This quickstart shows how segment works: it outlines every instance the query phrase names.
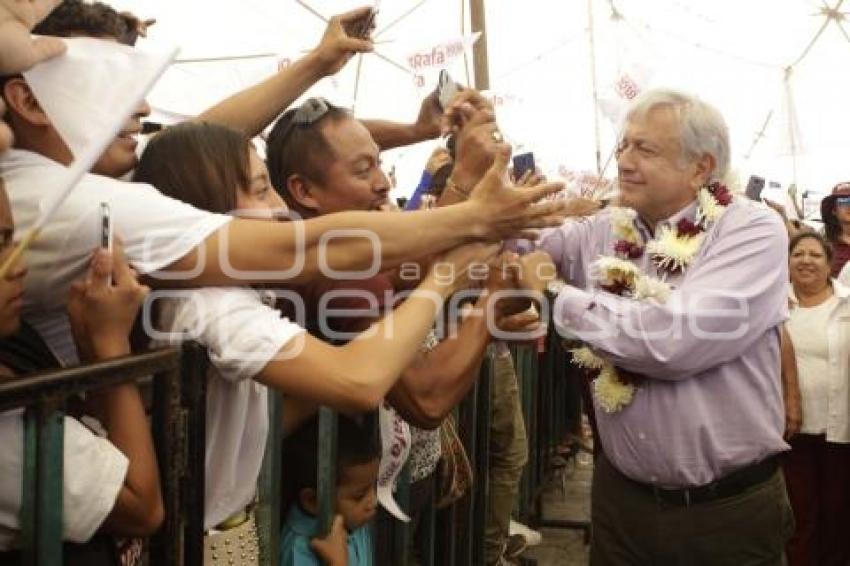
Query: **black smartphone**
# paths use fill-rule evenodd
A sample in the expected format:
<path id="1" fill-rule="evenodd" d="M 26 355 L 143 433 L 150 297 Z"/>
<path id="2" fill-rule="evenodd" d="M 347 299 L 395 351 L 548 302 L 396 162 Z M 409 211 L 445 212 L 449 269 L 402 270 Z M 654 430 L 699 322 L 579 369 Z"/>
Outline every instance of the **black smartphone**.
<path id="1" fill-rule="evenodd" d="M 514 179 L 518 181 L 529 171 L 535 171 L 536 167 L 533 151 L 521 154 L 515 155 L 513 158 L 513 171 Z"/>
<path id="2" fill-rule="evenodd" d="M 746 188 L 745 195 L 750 199 L 756 201 L 761 201 L 761 194 L 765 186 L 765 180 L 763 177 L 752 175 L 749 179 Z"/>

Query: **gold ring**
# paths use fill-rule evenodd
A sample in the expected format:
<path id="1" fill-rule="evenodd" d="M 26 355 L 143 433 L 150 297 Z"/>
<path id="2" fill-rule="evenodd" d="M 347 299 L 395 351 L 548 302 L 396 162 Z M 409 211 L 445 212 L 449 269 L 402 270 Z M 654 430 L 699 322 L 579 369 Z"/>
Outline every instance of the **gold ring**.
<path id="1" fill-rule="evenodd" d="M 491 134 L 491 138 L 494 142 L 499 143 L 503 143 L 504 141 L 504 137 L 502 133 L 498 130 L 494 130 Z"/>

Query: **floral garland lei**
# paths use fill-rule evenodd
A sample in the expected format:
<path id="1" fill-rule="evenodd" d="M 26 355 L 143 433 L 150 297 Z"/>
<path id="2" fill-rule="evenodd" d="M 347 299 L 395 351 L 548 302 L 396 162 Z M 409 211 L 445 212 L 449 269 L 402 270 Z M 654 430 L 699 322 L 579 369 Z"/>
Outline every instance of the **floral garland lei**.
<path id="1" fill-rule="evenodd" d="M 660 229 L 656 238 L 645 244 L 641 235 L 635 226 L 636 213 L 633 209 L 619 207 L 611 209 L 611 222 L 614 239 L 614 256 L 600 256 L 591 266 L 602 290 L 624 297 L 640 301 L 654 301 L 664 304 L 672 291 L 665 279 L 667 274 L 683 273 L 692 262 L 701 248 L 708 230 L 722 215 L 732 200 L 732 195 L 724 184 L 716 182 L 700 188 L 697 194 L 697 208 L 695 222 L 683 218 L 673 227 L 664 227 Z M 593 382 L 593 393 L 601 408 L 607 413 L 615 413 L 627 406 L 633 399 L 639 377 L 618 371 L 614 365 L 595 354 L 591 348 L 585 346 L 571 351 L 574 365 L 599 372 Z M 645 253 L 649 254 L 654 264 L 663 274 L 661 279 L 643 273 L 631 260 L 641 258 Z"/>

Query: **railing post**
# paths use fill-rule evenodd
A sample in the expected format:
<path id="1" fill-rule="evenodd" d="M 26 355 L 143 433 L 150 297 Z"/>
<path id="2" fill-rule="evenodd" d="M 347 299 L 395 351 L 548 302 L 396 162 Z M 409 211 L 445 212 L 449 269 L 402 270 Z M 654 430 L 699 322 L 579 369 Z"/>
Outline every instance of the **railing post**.
<path id="1" fill-rule="evenodd" d="M 150 563 L 168 566 L 179 566 L 183 562 L 185 540 L 184 531 L 185 519 L 182 515 L 184 508 L 181 498 L 181 484 L 187 468 L 186 423 L 185 414 L 181 407 L 181 374 L 177 368 L 155 376 L 153 384 L 152 431 L 159 466 L 165 515 L 163 526 L 157 534 L 152 537 L 150 547 Z"/>
<path id="2" fill-rule="evenodd" d="M 478 416 L 476 420 L 477 452 L 469 455 L 473 469 L 474 509 L 472 534 L 474 539 L 473 564 L 484 564 L 485 556 L 485 531 L 489 512 L 490 478 L 489 467 L 492 396 L 494 373 L 494 363 L 489 353 L 483 358 L 478 381 L 474 392 L 477 397 Z"/>
<path id="3" fill-rule="evenodd" d="M 422 557 L 422 562 L 423 566 L 436 566 L 436 547 L 438 540 L 436 534 L 436 494 L 438 473 L 434 472 L 427 480 L 431 485 L 430 490 L 430 501 L 422 512 L 421 523 L 419 528 L 423 534 L 424 542 L 422 546 L 425 553 Z"/>
<path id="4" fill-rule="evenodd" d="M 41 399 L 35 407 L 28 408 L 24 415 L 24 454 L 21 521 L 24 563 L 40 566 L 61 566 L 63 559 L 63 502 L 64 426 L 61 400 Z"/>
<path id="5" fill-rule="evenodd" d="M 392 520 L 392 538 L 394 561 L 393 566 L 407 566 L 409 563 L 409 553 L 410 543 L 412 535 L 409 522 L 408 524 L 398 520 Z M 397 479 L 396 501 L 405 512 L 409 513 L 410 505 L 410 466 L 406 463 Z"/>
<path id="6" fill-rule="evenodd" d="M 334 410 L 322 406 L 319 410 L 319 419 L 317 481 L 319 504 L 319 515 L 322 537 L 330 531 L 335 513 L 336 466 L 337 454 L 337 416 Z"/>
<path id="7" fill-rule="evenodd" d="M 23 443 L 22 476 L 21 509 L 20 513 L 21 549 L 23 564 L 36 564 L 37 532 L 36 521 L 37 493 L 38 423 L 36 408 L 30 407 L 23 414 Z"/>
<path id="8" fill-rule="evenodd" d="M 184 394 L 182 398 L 187 424 L 187 443 L 188 465 L 183 484 L 185 506 L 184 511 L 186 519 L 185 560 L 184 566 L 203 566 L 204 538 L 205 459 L 206 427 L 206 353 L 198 344 L 193 342 L 184 344 L 181 360 Z"/>
<path id="9" fill-rule="evenodd" d="M 474 491 L 476 487 L 473 479 L 473 491 L 464 495 L 455 505 L 456 509 L 454 526 L 459 535 L 456 548 L 456 556 L 457 564 L 464 565 L 473 564 L 473 550 L 475 543 L 472 531 L 474 520 Z M 473 463 L 478 452 L 477 422 L 480 417 L 478 406 L 477 389 L 480 385 L 476 384 L 459 407 L 458 431 L 465 451 Z"/>
<path id="10" fill-rule="evenodd" d="M 259 503 L 256 512 L 260 551 L 260 564 L 267 566 L 276 566 L 279 562 L 281 499 L 281 487 L 280 483 L 282 459 L 281 447 L 282 431 L 282 401 L 280 392 L 269 387 L 268 394 L 268 409 L 269 429 L 263 463 L 258 483 Z"/>

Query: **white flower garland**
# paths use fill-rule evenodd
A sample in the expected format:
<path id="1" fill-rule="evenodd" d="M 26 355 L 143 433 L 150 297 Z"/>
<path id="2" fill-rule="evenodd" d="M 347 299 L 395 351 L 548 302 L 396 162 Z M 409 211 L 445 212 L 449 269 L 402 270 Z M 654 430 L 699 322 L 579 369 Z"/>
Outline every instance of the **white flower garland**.
<path id="1" fill-rule="evenodd" d="M 716 183 L 698 190 L 695 223 L 683 221 L 675 227 L 664 227 L 660 229 L 656 239 L 647 243 L 644 250 L 643 240 L 635 224 L 636 212 L 630 208 L 614 207 L 610 213 L 612 231 L 615 241 L 615 256 L 600 256 L 592 265 L 592 271 L 602 288 L 628 298 L 641 301 L 654 301 L 660 304 L 666 303 L 672 288 L 666 281 L 643 273 L 631 260 L 641 256 L 644 252 L 649 253 L 658 268 L 667 272 L 682 272 L 691 264 L 704 243 L 706 232 L 722 215 L 731 200 L 731 195 L 723 185 Z M 585 369 L 599 371 L 593 385 L 593 392 L 599 406 L 607 413 L 616 413 L 632 402 L 636 391 L 635 384 L 624 382 L 620 377 L 615 366 L 595 353 L 591 348 L 585 346 L 571 351 L 574 364 Z"/>

